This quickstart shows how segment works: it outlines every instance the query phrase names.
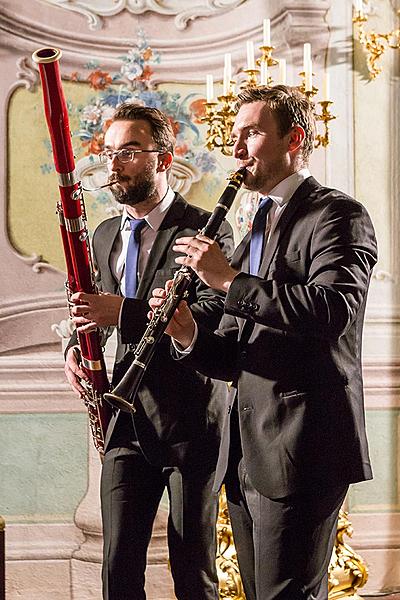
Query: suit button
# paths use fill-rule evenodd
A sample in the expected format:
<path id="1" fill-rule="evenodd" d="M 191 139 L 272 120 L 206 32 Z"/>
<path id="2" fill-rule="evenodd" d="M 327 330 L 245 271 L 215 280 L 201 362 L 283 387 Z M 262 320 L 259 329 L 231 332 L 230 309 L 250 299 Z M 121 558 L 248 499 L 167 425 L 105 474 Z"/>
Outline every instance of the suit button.
<path id="1" fill-rule="evenodd" d="M 247 358 L 247 351 L 243 350 L 240 353 L 240 357 L 243 361 L 244 360 Z"/>
<path id="2" fill-rule="evenodd" d="M 248 301 L 247 306 L 248 311 L 253 313 L 259 310 L 259 305 L 257 303 L 249 302 Z"/>

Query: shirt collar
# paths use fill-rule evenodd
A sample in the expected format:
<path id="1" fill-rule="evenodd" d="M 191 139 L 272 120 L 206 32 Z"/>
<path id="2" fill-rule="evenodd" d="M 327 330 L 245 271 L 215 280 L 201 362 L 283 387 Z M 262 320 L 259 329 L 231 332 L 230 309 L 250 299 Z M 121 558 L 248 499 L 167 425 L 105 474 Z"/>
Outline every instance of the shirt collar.
<path id="1" fill-rule="evenodd" d="M 287 203 L 304 180 L 311 176 L 311 174 L 308 168 L 303 168 L 298 171 L 294 173 L 277 184 L 271 191 L 268 195 L 277 205 L 281 207 Z"/>
<path id="2" fill-rule="evenodd" d="M 158 231 L 164 218 L 174 199 L 175 193 L 169 185 L 167 191 L 163 198 L 144 218 L 148 226 L 155 231 Z M 124 206 L 123 209 L 120 226 L 120 230 L 130 229 L 129 221 L 131 217 L 127 211 L 126 206 Z"/>

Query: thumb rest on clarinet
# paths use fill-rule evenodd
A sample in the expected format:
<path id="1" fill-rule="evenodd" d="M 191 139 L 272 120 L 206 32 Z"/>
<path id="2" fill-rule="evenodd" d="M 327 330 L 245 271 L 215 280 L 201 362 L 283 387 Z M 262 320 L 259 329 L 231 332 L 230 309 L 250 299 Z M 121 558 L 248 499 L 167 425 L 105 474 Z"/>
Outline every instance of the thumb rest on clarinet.
<path id="1" fill-rule="evenodd" d="M 52 144 L 55 167 L 57 173 L 61 200 L 57 204 L 61 234 L 67 270 L 66 286 L 68 299 L 76 292 L 97 293 L 93 272 L 81 183 L 76 174 L 67 110 L 58 63 L 62 52 L 55 48 L 42 48 L 33 53 L 32 58 L 38 64 L 42 83 L 46 118 Z M 82 368 L 89 378 L 84 398 L 88 411 L 93 441 L 98 451 L 103 454 L 105 433 L 112 414 L 112 407 L 131 413 L 135 412 L 134 401 L 146 369 L 179 303 L 187 294 L 190 286 L 198 275 L 189 267 L 183 266 L 176 273 L 170 289 L 162 306 L 156 310 L 134 352 L 134 360 L 117 386 L 111 392 L 106 370 L 100 338 L 99 330 L 88 333 L 77 332 L 80 350 Z M 246 169 L 242 168 L 228 177 L 229 182 L 201 233 L 214 240 L 243 182 Z M 111 181 L 97 189 L 108 187 L 115 182 Z"/>

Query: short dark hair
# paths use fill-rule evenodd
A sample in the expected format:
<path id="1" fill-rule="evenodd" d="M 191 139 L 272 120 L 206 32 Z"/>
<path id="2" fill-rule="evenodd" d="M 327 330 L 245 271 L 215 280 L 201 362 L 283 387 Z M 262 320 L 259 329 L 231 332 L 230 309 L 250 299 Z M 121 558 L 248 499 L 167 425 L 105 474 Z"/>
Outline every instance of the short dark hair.
<path id="1" fill-rule="evenodd" d="M 314 104 L 303 94 L 296 88 L 283 85 L 277 85 L 272 87 L 253 87 L 247 88 L 238 94 L 237 100 L 235 106 L 236 112 L 245 104 L 261 101 L 265 103 L 268 108 L 275 117 L 280 133 L 282 137 L 288 133 L 295 124 L 301 126 L 305 132 L 305 137 L 302 148 L 302 157 L 306 163 L 314 148 L 315 130 L 315 117 Z"/>
<path id="2" fill-rule="evenodd" d="M 176 141 L 174 133 L 170 122 L 167 116 L 162 112 L 156 108 L 145 106 L 131 102 L 125 102 L 117 108 L 110 122 L 126 120 L 127 121 L 145 120 L 150 126 L 153 140 L 159 149 L 173 153 Z"/>

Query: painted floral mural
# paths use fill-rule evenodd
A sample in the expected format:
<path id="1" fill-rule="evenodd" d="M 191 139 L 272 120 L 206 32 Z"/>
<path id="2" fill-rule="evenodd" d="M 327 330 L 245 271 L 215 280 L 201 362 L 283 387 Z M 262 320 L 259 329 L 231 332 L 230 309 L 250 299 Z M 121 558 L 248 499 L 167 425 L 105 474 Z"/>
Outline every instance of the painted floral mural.
<path id="1" fill-rule="evenodd" d="M 205 111 L 202 86 L 183 83 L 155 83 L 161 56 L 151 48 L 142 29 L 138 32 L 136 44 L 121 58 L 114 71 L 110 71 L 98 60 L 93 59 L 70 73 L 64 73 L 64 90 L 67 102 L 77 171 L 85 189 L 85 203 L 90 236 L 98 223 L 106 218 L 120 213 L 121 209 L 108 189 L 94 190 L 106 182 L 107 175 L 106 168 L 97 158 L 104 145 L 104 136 L 117 106 L 128 100 L 159 109 L 169 117 L 176 139 L 175 158 L 171 176 L 171 185 L 191 203 L 212 210 L 225 185 L 226 176 L 235 168 L 234 161 L 217 151 L 211 152 L 205 148 L 206 125 L 202 121 Z M 235 219 L 236 209 L 239 205 L 239 193 L 237 202 L 228 216 L 239 241 L 249 228 L 254 211 L 254 202 L 246 202 Z M 44 241 L 38 231 L 36 245 L 39 253 L 50 257 L 49 261 L 62 267 L 64 262 L 57 238 L 53 235 Z M 51 145 L 47 133 L 42 139 L 42 150 L 37 157 L 42 177 L 55 173 Z M 49 200 L 41 194 L 40 200 L 44 205 L 43 211 L 49 210 L 48 218 L 53 224 L 53 214 L 49 208 L 53 199 L 50 182 L 45 182 L 43 187 L 49 190 Z M 23 230 L 17 236 L 23 249 L 25 237 Z M 20 208 L 16 202 L 16 212 Z M 42 114 L 39 106 L 40 119 Z"/>
<path id="2" fill-rule="evenodd" d="M 69 106 L 69 110 L 79 116 L 79 131 L 74 133 L 80 139 L 85 155 L 97 155 L 103 148 L 105 132 L 116 107 L 124 101 L 133 100 L 147 106 L 158 108 L 168 116 L 177 139 L 176 156 L 193 164 L 203 173 L 212 172 L 216 169 L 216 158 L 206 150 L 198 126 L 204 113 L 204 98 L 200 98 L 198 93 L 192 93 L 182 96 L 179 92 L 173 93 L 159 89 L 152 81 L 155 67 L 160 61 L 160 55 L 154 52 L 147 42 L 144 32 L 139 30 L 137 45 L 121 58 L 121 66 L 118 72 L 112 73 L 106 72 L 96 60 L 84 66 L 90 72 L 87 76 L 77 72 L 71 74 L 70 81 L 87 82 L 94 93 L 86 106 Z"/>

